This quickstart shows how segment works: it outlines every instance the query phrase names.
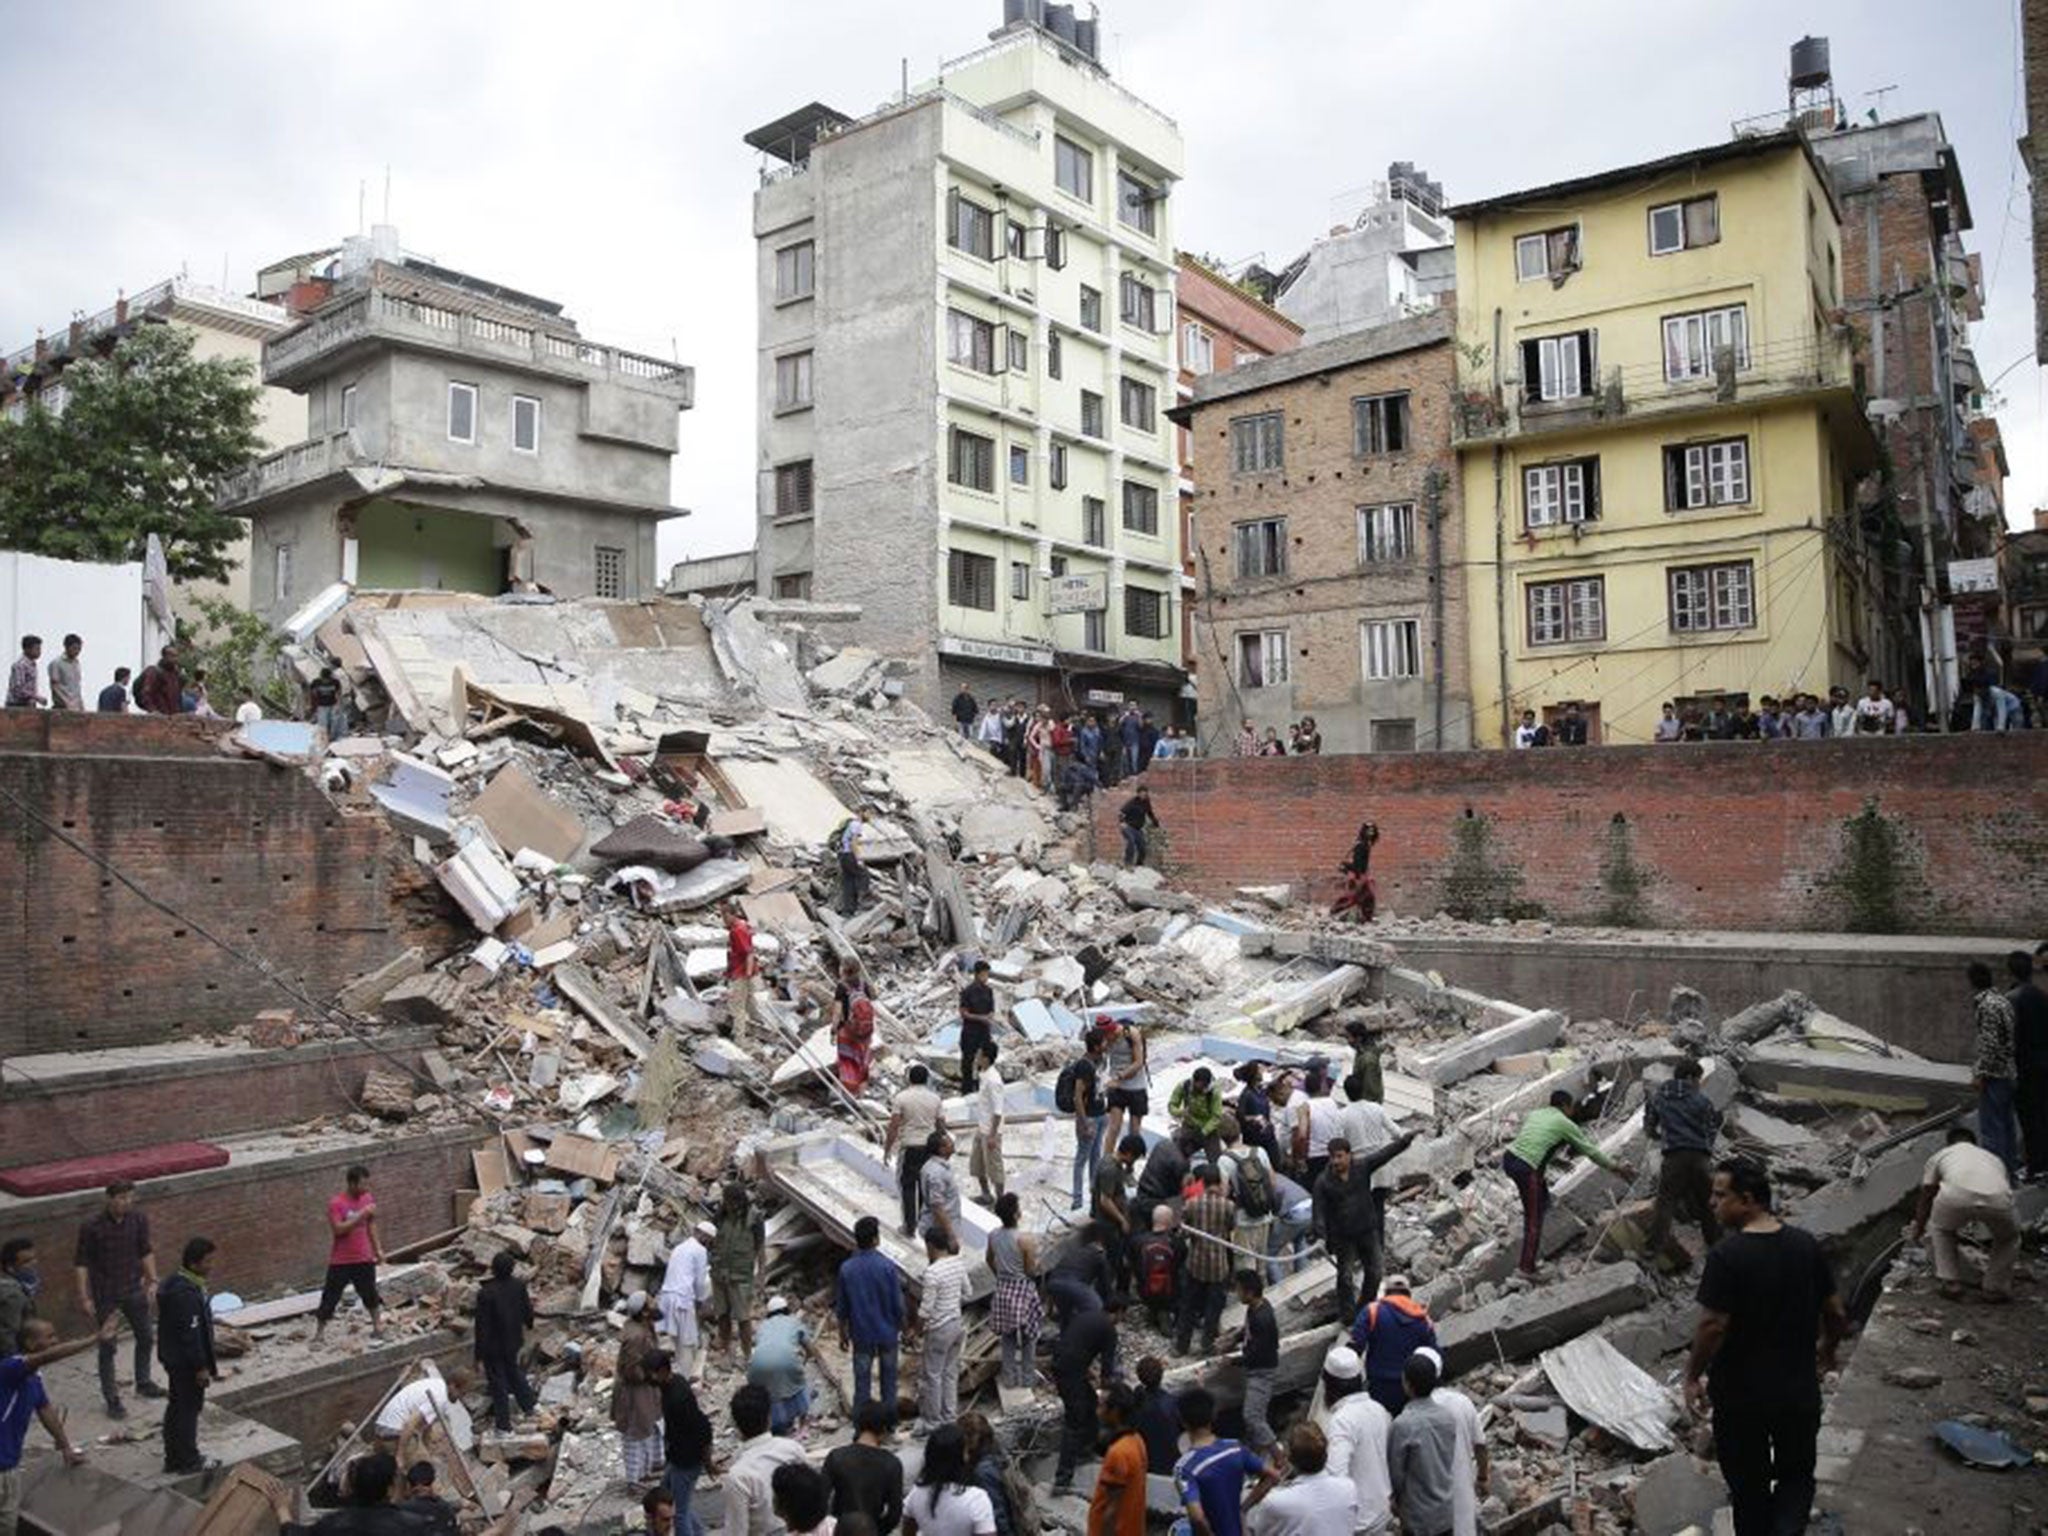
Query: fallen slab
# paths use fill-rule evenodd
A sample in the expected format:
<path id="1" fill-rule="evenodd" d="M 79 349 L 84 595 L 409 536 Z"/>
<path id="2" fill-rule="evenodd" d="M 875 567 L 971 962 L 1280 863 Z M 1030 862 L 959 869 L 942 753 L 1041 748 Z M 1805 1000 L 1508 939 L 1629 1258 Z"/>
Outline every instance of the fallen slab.
<path id="1" fill-rule="evenodd" d="M 1633 1262 L 1592 1268 L 1576 1276 L 1524 1292 L 1515 1293 L 1470 1312 L 1454 1314 L 1438 1323 L 1438 1338 L 1447 1373 L 1453 1376 L 1493 1359 L 1521 1359 L 1573 1339 L 1608 1318 L 1643 1305 L 1653 1294 L 1644 1274 Z"/>
<path id="2" fill-rule="evenodd" d="M 1599 1334 L 1589 1333 L 1542 1354 L 1540 1362 L 1555 1391 L 1574 1412 L 1642 1451 L 1667 1451 L 1677 1443 L 1670 1427 L 1678 1409 L 1670 1393 Z"/>
<path id="3" fill-rule="evenodd" d="M 1966 1065 L 1878 1056 L 1796 1046 L 1758 1046 L 1739 1069 L 1744 1084 L 1788 1097 L 1831 1103 L 1846 1103 L 1887 1112 L 1938 1109 L 1972 1098 L 1972 1073 Z"/>
<path id="4" fill-rule="evenodd" d="M 1722 1021 L 1719 1031 L 1723 1039 L 1732 1043 L 1753 1044 L 1778 1030 L 1798 1025 L 1814 1012 L 1815 1005 L 1802 993 L 1788 989 L 1777 997 L 1753 1004 Z"/>
<path id="5" fill-rule="evenodd" d="M 1496 1058 L 1518 1052 L 1545 1049 L 1560 1040 L 1566 1020 L 1558 1010 L 1546 1009 L 1526 1014 L 1458 1041 L 1435 1053 L 1417 1058 L 1416 1075 L 1439 1086 L 1446 1086 L 1489 1069 Z"/>
<path id="6" fill-rule="evenodd" d="M 1895 1147 L 1873 1160 L 1861 1176 L 1841 1177 L 1819 1187 L 1792 1204 L 1790 1218 L 1838 1257 L 1848 1254 L 1882 1219 L 1903 1212 L 1916 1195 L 1926 1161 L 1944 1144 L 1943 1133 L 1932 1132 Z M 1897 1233 L 1887 1223 L 1882 1235 L 1886 1243 Z"/>
<path id="7" fill-rule="evenodd" d="M 644 1060 L 652 1050 L 652 1042 L 643 1029 L 612 1004 L 588 970 L 581 963 L 570 962 L 557 965 L 551 974 L 552 984 L 560 993 L 628 1050 L 635 1057 Z"/>
<path id="8" fill-rule="evenodd" d="M 1678 1450 L 1646 1466 L 1633 1494 L 1634 1529 L 1644 1536 L 1680 1536 L 1689 1531 L 1713 1529 L 1714 1514 L 1727 1503 L 1726 1486 L 1718 1473 L 1702 1465 L 1689 1451 Z"/>
<path id="9" fill-rule="evenodd" d="M 425 965 L 425 953 L 420 947 L 411 947 L 376 969 L 357 977 L 341 988 L 336 997 L 337 1006 L 345 1012 L 352 1014 L 364 1012 L 383 998 L 399 983 L 421 974 Z"/>
<path id="10" fill-rule="evenodd" d="M 1332 963 L 1348 963 L 1383 969 L 1393 966 L 1397 958 L 1397 951 L 1388 943 L 1359 934 L 1329 931 L 1302 932 L 1298 931 L 1262 930 L 1242 938 L 1243 952 L 1247 954 L 1269 954 L 1280 957 L 1305 957 Z"/>

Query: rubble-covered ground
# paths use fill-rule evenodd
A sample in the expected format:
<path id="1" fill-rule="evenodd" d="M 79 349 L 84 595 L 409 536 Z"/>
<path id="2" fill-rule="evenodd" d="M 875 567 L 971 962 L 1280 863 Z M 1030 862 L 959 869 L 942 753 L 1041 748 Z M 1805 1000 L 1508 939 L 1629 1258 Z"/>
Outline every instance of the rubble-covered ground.
<path id="1" fill-rule="evenodd" d="M 298 1035 L 424 1022 L 440 1036 L 423 1077 L 373 1073 L 360 1119 L 321 1132 L 469 1122 L 497 1127 L 461 1237 L 423 1261 L 392 1314 L 401 1331 L 461 1330 L 490 1257 L 508 1245 L 523 1256 L 542 1321 L 533 1340 L 543 1408 L 510 1436 L 476 1437 L 473 1525 L 511 1505 L 527 1520 L 597 1530 L 638 1522 L 607 1410 L 621 1299 L 658 1286 L 669 1250 L 737 1172 L 769 1210 L 768 1295 L 788 1294 L 820 1339 L 808 1442 L 816 1454 L 847 1437 L 844 1362 L 831 1345 L 830 1282 L 847 1235 L 829 1196 L 804 1193 L 796 1152 L 826 1131 L 875 1139 L 912 1061 L 954 1076 L 955 995 L 974 956 L 995 966 L 1013 1186 L 1038 1190 L 1027 1225 L 1065 1240 L 1067 1165 L 1048 1090 L 1087 1016 L 1104 1008 L 1143 1020 L 1153 1045 L 1155 1129 L 1170 1086 L 1200 1061 L 1331 1059 L 1341 1081 L 1361 1029 L 1389 1068 L 1387 1106 L 1419 1141 L 1396 1165 L 1386 1269 L 1410 1275 L 1438 1318 L 1455 1383 L 1482 1405 L 1492 1451 L 1488 1530 L 1679 1531 L 1664 1485 L 1685 1484 L 1699 1428 L 1683 1421 L 1675 1387 L 1694 1316 L 1689 1283 L 1641 1252 L 1656 1159 L 1642 1145 L 1642 1096 L 1685 1053 L 1707 1059 L 1707 1089 L 1727 1110 L 1723 1145 L 1765 1157 L 1795 1218 L 1819 1227 L 1860 1302 L 1873 1297 L 1939 1116 L 1962 1102 L 1956 1068 L 1918 1061 L 1792 994 L 1723 1020 L 1708 999 L 1679 988 L 1662 1014 L 1621 1024 L 1475 996 L 1400 966 L 1400 935 L 1461 928 L 1437 916 L 1340 929 L 1273 888 L 1217 906 L 1093 859 L 1086 814 L 1068 814 L 896 696 L 885 663 L 830 643 L 832 611 L 800 604 L 491 602 L 437 596 L 360 601 L 313 614 L 289 657 L 305 676 L 330 660 L 345 673 L 362 727 L 338 742 L 280 722 L 234 735 L 235 748 L 300 765 L 355 814 L 385 816 L 471 935 L 450 954 L 415 953 L 344 990 L 330 1015 L 289 1025 Z M 1539 1282 L 1512 1276 L 1520 1211 L 1498 1157 L 1524 1114 L 1560 1086 L 1578 1094 L 1603 1145 L 1640 1169 L 1632 1184 L 1585 1163 L 1559 1171 Z M 880 1018 L 875 1078 L 857 1103 L 826 1084 L 832 1052 L 814 1038 L 839 962 L 862 966 Z M 718 903 L 730 896 L 754 922 L 775 995 L 752 1027 L 730 1036 Z M 1283 1413 L 1301 1413 L 1335 1304 L 1320 1261 L 1283 1287 L 1282 1326 L 1302 1363 Z M 858 814 L 874 890 L 855 916 L 839 917 L 829 834 Z M 1047 1389 L 1002 1418 L 1018 1455 L 1049 1452 L 1056 1401 Z M 1133 1308 L 1121 1358 L 1161 1353 L 1183 1381 L 1211 1375 L 1215 1361 L 1181 1361 Z M 712 1351 L 704 1401 L 730 1455 L 729 1398 L 745 1364 Z M 997 1416 L 991 1338 L 971 1342 L 962 1398 Z M 2023 1306 L 2041 1299 L 2032 1254 L 2020 1265 Z M 1635 1524 L 1646 1472 L 1654 1506 Z M 2035 1413 L 2032 1396 L 1991 1414 Z"/>

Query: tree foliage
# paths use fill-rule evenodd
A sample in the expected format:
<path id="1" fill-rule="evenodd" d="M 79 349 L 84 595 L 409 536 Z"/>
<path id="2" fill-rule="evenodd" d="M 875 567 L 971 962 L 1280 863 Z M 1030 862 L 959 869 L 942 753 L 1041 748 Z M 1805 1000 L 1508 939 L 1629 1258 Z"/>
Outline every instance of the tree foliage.
<path id="1" fill-rule="evenodd" d="M 266 621 L 222 599 L 200 599 L 195 603 L 203 628 L 180 619 L 178 640 L 185 677 L 199 670 L 206 671 L 209 696 L 215 708 L 226 715 L 245 698 L 256 698 L 270 715 L 289 717 L 297 713 L 295 691 L 281 664 L 282 642 Z"/>
<path id="2" fill-rule="evenodd" d="M 76 361 L 62 375 L 70 400 L 60 415 L 33 405 L 21 422 L 0 420 L 0 546 L 74 561 L 140 560 L 149 534 L 157 534 L 174 578 L 226 579 L 230 550 L 244 529 L 242 521 L 214 507 L 219 480 L 251 463 L 261 448 L 256 419 L 260 390 L 250 361 L 197 358 L 191 333 L 175 325 L 147 324 L 122 339 L 108 357 Z"/>

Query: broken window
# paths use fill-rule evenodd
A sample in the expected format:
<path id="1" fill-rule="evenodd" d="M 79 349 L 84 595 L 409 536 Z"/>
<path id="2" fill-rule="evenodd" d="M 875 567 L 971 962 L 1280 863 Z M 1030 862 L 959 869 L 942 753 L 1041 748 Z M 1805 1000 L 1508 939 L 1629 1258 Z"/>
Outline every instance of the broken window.
<path id="1" fill-rule="evenodd" d="M 1289 664 L 1288 633 L 1284 629 L 1241 632 L 1237 638 L 1239 685 L 1246 688 L 1259 688 L 1284 685 L 1289 681 Z"/>
<path id="2" fill-rule="evenodd" d="M 773 596 L 778 599 L 789 600 L 809 600 L 812 590 L 810 573 L 779 575 L 774 579 Z"/>
<path id="3" fill-rule="evenodd" d="M 1588 458 L 1559 463 L 1529 466 L 1524 471 L 1525 526 L 1530 529 L 1582 523 L 1599 518 L 1598 459 Z"/>
<path id="4" fill-rule="evenodd" d="M 1515 242 L 1516 273 L 1518 281 L 1561 277 L 1580 268 L 1578 227 L 1574 224 L 1522 235 Z"/>
<path id="5" fill-rule="evenodd" d="M 1393 680 L 1417 677 L 1420 672 L 1419 641 L 1419 621 L 1415 619 L 1370 620 L 1361 625 L 1364 673 L 1369 680 Z"/>
<path id="6" fill-rule="evenodd" d="M 995 610 L 995 561 L 993 557 L 960 550 L 953 550 L 948 552 L 948 600 L 953 606 L 989 611 Z"/>
<path id="7" fill-rule="evenodd" d="M 1358 513 L 1360 562 L 1369 564 L 1400 561 L 1412 558 L 1416 547 L 1415 507 L 1413 503 L 1398 503 L 1360 507 Z"/>
<path id="8" fill-rule="evenodd" d="M 1708 443 L 1668 446 L 1664 452 L 1667 509 L 1674 511 L 1747 503 L 1751 497 L 1746 439 L 1738 438 Z"/>
<path id="9" fill-rule="evenodd" d="M 1604 577 L 1593 577 L 1559 581 L 1531 583 L 1526 589 L 1528 643 L 1532 646 L 1549 645 L 1601 640 L 1605 638 Z"/>
<path id="10" fill-rule="evenodd" d="M 1409 444 L 1409 396 L 1406 392 L 1353 399 L 1354 454 L 1359 457 L 1405 451 Z"/>
<path id="11" fill-rule="evenodd" d="M 1670 628 L 1677 633 L 1750 629 L 1755 625 L 1752 563 L 1746 561 L 1673 568 L 1668 571 Z"/>
<path id="12" fill-rule="evenodd" d="M 1715 243 L 1720 239 L 1717 195 L 1710 195 L 1656 206 L 1649 209 L 1650 255 L 1657 256 Z"/>
<path id="13" fill-rule="evenodd" d="M 1284 467 L 1284 413 L 1271 411 L 1232 420 L 1230 427 L 1231 465 L 1233 473 L 1277 472 Z"/>
<path id="14" fill-rule="evenodd" d="M 1270 518 L 1235 524 L 1236 573 L 1241 578 L 1256 578 L 1284 575 L 1287 569 L 1286 518 Z"/>

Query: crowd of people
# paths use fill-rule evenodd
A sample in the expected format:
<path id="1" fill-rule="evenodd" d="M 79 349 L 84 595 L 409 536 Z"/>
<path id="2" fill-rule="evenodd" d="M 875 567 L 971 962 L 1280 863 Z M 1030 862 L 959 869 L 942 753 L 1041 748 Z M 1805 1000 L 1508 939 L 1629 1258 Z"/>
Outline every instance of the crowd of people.
<path id="1" fill-rule="evenodd" d="M 1233 755 L 1241 758 L 1248 757 L 1298 755 L 1319 755 L 1322 750 L 1322 738 L 1313 716 L 1306 716 L 1288 727 L 1288 740 L 1282 743 L 1276 727 L 1267 727 L 1262 736 L 1250 720 L 1242 722 L 1233 746 Z"/>
<path id="2" fill-rule="evenodd" d="M 138 678 L 126 665 L 114 669 L 110 681 L 98 690 L 91 710 L 104 713 L 184 714 L 213 719 L 223 718 L 209 695 L 207 670 L 200 668 L 185 674 L 176 646 L 165 646 L 156 662 L 144 668 Z M 60 654 L 43 663 L 44 641 L 36 634 L 22 636 L 19 653 L 10 668 L 5 697 L 6 708 L 86 712 L 82 660 L 84 643 L 80 635 L 66 634 Z M 263 717 L 261 706 L 250 696 L 234 707 L 237 722 Z"/>
<path id="3" fill-rule="evenodd" d="M 1094 792 L 1138 775 L 1154 761 L 1199 755 L 1199 744 L 1176 725 L 1159 726 L 1152 713 L 1131 702 L 1118 711 L 1059 711 L 1019 699 L 982 704 L 964 683 L 951 701 L 950 712 L 962 737 L 983 747 L 1004 764 L 1012 775 L 1057 796 L 1064 810 Z"/>

